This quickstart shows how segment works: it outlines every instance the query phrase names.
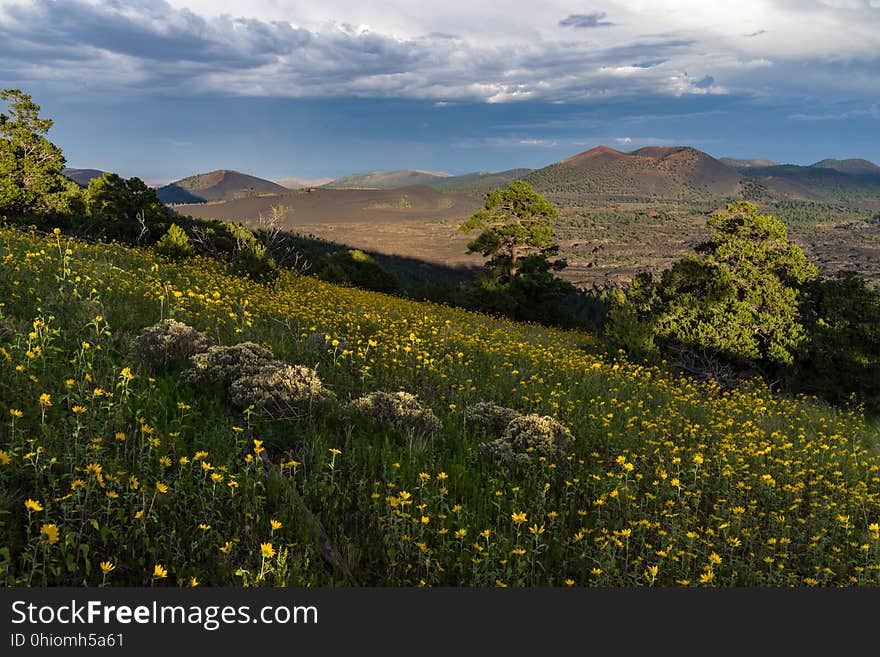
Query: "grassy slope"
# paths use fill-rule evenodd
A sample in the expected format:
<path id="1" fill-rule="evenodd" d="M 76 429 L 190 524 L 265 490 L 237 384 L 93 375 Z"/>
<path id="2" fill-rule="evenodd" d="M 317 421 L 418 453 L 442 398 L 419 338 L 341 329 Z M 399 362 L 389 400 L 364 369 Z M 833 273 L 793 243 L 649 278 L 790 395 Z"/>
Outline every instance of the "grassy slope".
<path id="1" fill-rule="evenodd" d="M 198 582 L 217 585 L 346 583 L 389 585 L 447 584 L 460 585 L 728 585 L 877 584 L 880 565 L 880 465 L 875 434 L 856 411 L 836 411 L 804 399 L 784 400 L 759 387 L 727 392 L 675 378 L 662 371 L 601 357 L 591 336 L 507 322 L 430 304 L 412 302 L 285 275 L 272 289 L 230 276 L 220 263 L 195 259 L 179 266 L 157 260 L 151 252 L 82 244 L 3 230 L 0 234 L 0 346 L 0 522 L 0 580 L 7 584 L 148 584 Z M 220 386 L 193 388 L 176 373 L 151 372 L 127 355 L 127 342 L 138 330 L 169 314 L 196 327 L 221 344 L 254 339 L 288 362 L 312 365 L 341 402 L 368 391 L 405 389 L 418 395 L 444 422 L 441 431 L 427 445 L 331 405 L 292 423 L 272 423 L 231 410 Z M 476 446 L 491 437 L 465 422 L 464 408 L 479 400 L 491 400 L 523 411 L 553 415 L 572 429 L 576 443 L 561 459 L 507 472 L 478 454 Z M 331 567 L 311 519 L 321 522 L 343 567 Z M 309 346 L 308 337 L 318 331 L 340 342 L 326 351 Z M 274 465 L 267 470 L 259 461 L 266 454 Z"/>

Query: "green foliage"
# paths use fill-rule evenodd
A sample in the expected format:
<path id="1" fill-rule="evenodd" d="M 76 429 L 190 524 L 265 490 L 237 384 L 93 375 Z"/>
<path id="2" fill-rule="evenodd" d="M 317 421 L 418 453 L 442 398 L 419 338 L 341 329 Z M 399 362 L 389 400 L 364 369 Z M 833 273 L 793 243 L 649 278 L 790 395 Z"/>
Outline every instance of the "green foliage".
<path id="1" fill-rule="evenodd" d="M 653 277 L 647 273 L 640 273 L 635 276 L 627 292 L 617 289 L 609 290 L 603 297 L 608 309 L 604 325 L 604 340 L 614 350 L 621 349 L 635 359 L 643 361 L 656 361 L 659 357 L 659 348 L 656 342 L 653 316 L 657 309 L 659 301 Z"/>
<path id="2" fill-rule="evenodd" d="M 114 173 L 105 173 L 100 177 L 92 179 L 84 195 L 85 207 L 87 213 L 94 223 L 94 229 L 109 239 L 117 239 L 130 242 L 149 236 L 153 239 L 161 235 L 168 223 L 169 212 L 158 197 L 155 190 L 136 177 L 125 179 Z"/>
<path id="3" fill-rule="evenodd" d="M 226 224 L 236 240 L 232 258 L 233 270 L 236 274 L 248 277 L 257 282 L 268 283 L 277 279 L 280 272 L 278 265 L 268 252 L 266 246 L 257 239 L 252 231 L 239 224 Z"/>
<path id="4" fill-rule="evenodd" d="M 804 321 L 807 328 L 808 338 L 797 356 L 794 385 L 803 391 L 818 395 L 835 402 L 846 402 L 852 393 L 856 394 L 871 412 L 880 413 L 880 290 L 870 287 L 854 273 L 846 271 L 831 279 L 822 279 L 812 282 L 807 289 L 807 298 L 804 309 Z"/>
<path id="5" fill-rule="evenodd" d="M 559 252 L 551 222 L 559 215 L 556 207 L 535 191 L 525 181 L 515 180 L 502 189 L 493 190 L 484 196 L 484 208 L 473 215 L 460 227 L 461 232 L 483 231 L 468 246 L 468 253 L 478 253 L 489 258 L 487 264 L 499 280 L 512 281 L 527 259 L 537 257 L 546 258 Z"/>
<path id="6" fill-rule="evenodd" d="M 772 216 L 760 216 L 752 203 L 740 202 L 727 205 L 727 212 L 711 217 L 707 223 L 714 233 L 709 241 L 699 246 L 702 257 L 685 256 L 664 273 L 657 288 L 657 312 L 652 312 L 655 333 L 666 343 L 699 350 L 707 350 L 731 361 L 758 364 L 790 365 L 798 348 L 807 337 L 799 318 L 802 285 L 816 276 L 816 268 L 807 262 L 801 249 L 788 241 L 786 227 Z"/>
<path id="7" fill-rule="evenodd" d="M 64 215 L 78 210 L 79 187 L 61 174 L 66 163 L 61 150 L 44 136 L 52 126 L 53 120 L 39 117 L 40 107 L 32 101 L 31 96 L 17 89 L 5 89 L 0 94 L 0 99 L 9 103 L 9 115 L 0 113 L 0 213 L 12 216 L 21 215 Z"/>
<path id="8" fill-rule="evenodd" d="M 156 243 L 155 248 L 156 252 L 172 260 L 182 260 L 194 255 L 195 251 L 186 232 L 176 224 L 172 224 L 165 235 Z"/>
<path id="9" fill-rule="evenodd" d="M 571 315 L 565 310 L 563 300 L 576 294 L 574 286 L 552 273 L 567 267 L 564 259 L 550 260 L 560 252 L 551 222 L 559 216 L 556 207 L 523 181 L 515 180 L 502 189 L 495 190 L 484 195 L 485 207 L 473 215 L 459 228 L 463 232 L 483 230 L 468 246 L 469 253 L 478 252 L 488 258 L 489 273 L 462 287 L 459 302 L 467 307 L 508 316 L 519 320 L 561 324 L 571 323 Z"/>
<path id="10" fill-rule="evenodd" d="M 335 253 L 328 258 L 325 266 L 319 273 L 319 277 L 325 281 L 352 286 L 368 290 L 390 293 L 399 291 L 400 285 L 396 275 L 382 267 L 373 257 L 356 248 Z"/>
<path id="11" fill-rule="evenodd" d="M 560 586 L 877 586 L 880 557 L 880 458 L 875 431 L 856 409 L 834 409 L 805 398 L 778 397 L 758 383 L 728 391 L 598 353 L 592 335 L 497 320 L 456 309 L 340 287 L 285 272 L 271 289 L 230 273 L 229 264 L 200 259 L 180 264 L 156 259 L 149 251 L 0 229 L 0 290 L 6 291 L 0 327 L 0 586 L 178 586 L 199 583 L 209 586 Z M 275 359 L 312 368 L 344 400 L 383 390 L 418 394 L 419 407 L 397 394 L 378 422 L 348 415 L 335 404 L 297 405 L 296 419 L 271 422 L 230 402 L 227 389 L 255 366 Z M 211 351 L 199 378 L 184 378 L 178 370 L 148 369 L 121 345 L 169 313 L 220 344 L 252 340 L 248 345 Z M 481 401 L 531 417 L 500 430 L 512 467 L 484 457 L 481 442 L 494 438 L 471 411 Z M 189 332 L 167 324 L 146 345 L 178 356 L 192 348 Z M 349 347 L 343 353 L 315 350 L 306 343 L 318 329 Z M 432 415 L 440 422 L 432 439 L 420 439 L 424 424 L 395 426 L 395 421 Z M 260 392 L 272 400 L 285 398 L 289 386 L 273 379 Z"/>

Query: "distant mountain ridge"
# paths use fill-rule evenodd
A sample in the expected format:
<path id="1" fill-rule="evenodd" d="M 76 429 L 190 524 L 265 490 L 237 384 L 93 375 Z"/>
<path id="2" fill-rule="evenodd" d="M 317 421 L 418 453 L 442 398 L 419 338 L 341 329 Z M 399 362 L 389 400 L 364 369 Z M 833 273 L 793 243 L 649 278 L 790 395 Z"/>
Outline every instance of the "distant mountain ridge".
<path id="1" fill-rule="evenodd" d="M 453 177 L 452 174 L 444 172 L 434 172 L 415 169 L 403 169 L 391 171 L 376 171 L 368 173 L 357 173 L 349 174 L 333 180 L 323 185 L 328 188 L 341 189 L 345 188 L 354 189 L 391 189 L 414 185 L 429 185 L 438 179 Z"/>
<path id="2" fill-rule="evenodd" d="M 754 167 L 759 167 L 774 166 L 779 164 L 779 162 L 767 159 L 744 159 L 736 158 L 722 157 L 718 159 L 722 164 L 735 169 L 748 169 Z"/>
<path id="3" fill-rule="evenodd" d="M 810 166 L 818 168 L 825 168 L 832 169 L 845 174 L 852 175 L 880 175 L 880 166 L 868 160 L 859 158 L 846 159 L 842 160 L 828 158 L 815 163 Z"/>
<path id="4" fill-rule="evenodd" d="M 751 198 L 828 200 L 856 192 L 880 196 L 880 166 L 865 159 L 824 159 L 811 165 L 780 164 L 770 159 L 717 158 L 690 146 L 651 146 L 623 152 L 603 144 L 538 169 L 520 168 L 497 172 L 481 171 L 459 175 L 414 169 L 351 174 L 335 179 L 306 180 L 294 178 L 274 182 L 232 170 L 220 170 L 191 176 L 158 188 L 159 197 L 168 204 L 200 203 L 258 196 L 290 195 L 292 189 L 393 190 L 420 184 L 439 191 L 466 194 L 482 194 L 521 178 L 552 200 L 589 198 L 613 200 L 644 200 L 661 199 L 678 200 Z M 70 169 L 69 176 L 78 176 L 84 185 L 103 171 Z"/>
<path id="5" fill-rule="evenodd" d="M 156 193 L 163 202 L 171 204 L 201 203 L 207 201 L 218 201 L 263 194 L 283 194 L 289 191 L 286 187 L 274 182 L 232 170 L 220 169 L 212 172 L 194 175 L 174 182 L 159 188 Z"/>
<path id="6" fill-rule="evenodd" d="M 407 169 L 391 171 L 379 171 L 366 174 L 348 174 L 322 186 L 337 189 L 393 189 L 414 185 L 425 185 L 437 190 L 467 193 L 484 193 L 496 187 L 504 186 L 511 181 L 527 175 L 532 169 L 518 168 L 499 172 L 481 171 L 458 175 L 441 172 L 433 172 L 414 169 Z"/>
<path id="7" fill-rule="evenodd" d="M 311 187 L 318 187 L 333 181 L 334 179 L 330 177 L 326 177 L 315 179 L 305 179 L 294 177 L 291 177 L 277 180 L 277 183 L 288 189 L 301 189 Z"/>
<path id="8" fill-rule="evenodd" d="M 93 169 L 85 169 L 64 167 L 61 172 L 63 176 L 83 187 L 87 187 L 92 179 L 101 177 L 105 172 L 101 170 Z"/>

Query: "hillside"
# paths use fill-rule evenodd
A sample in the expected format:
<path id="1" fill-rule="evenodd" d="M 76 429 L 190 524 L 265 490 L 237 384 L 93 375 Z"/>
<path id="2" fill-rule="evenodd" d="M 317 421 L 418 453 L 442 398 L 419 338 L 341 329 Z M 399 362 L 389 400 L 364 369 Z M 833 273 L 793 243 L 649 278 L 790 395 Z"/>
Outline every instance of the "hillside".
<path id="1" fill-rule="evenodd" d="M 101 170 L 93 169 L 82 169 L 65 167 L 62 171 L 62 175 L 83 187 L 87 187 L 90 181 L 95 178 L 101 177 L 105 172 Z"/>
<path id="2" fill-rule="evenodd" d="M 557 199 L 602 198 L 625 200 L 648 199 L 657 197 L 671 199 L 702 198 L 715 198 L 735 195 L 740 190 L 741 174 L 704 153 L 689 147 L 648 147 L 624 153 L 603 145 L 530 173 L 523 178 L 537 190 Z"/>
<path id="3" fill-rule="evenodd" d="M 765 167 L 752 167 L 742 172 L 747 178 L 760 184 L 772 197 L 814 200 L 853 199 L 861 196 L 880 197 L 880 174 L 866 173 L 853 175 L 828 166 L 804 166 L 787 164 Z"/>
<path id="4" fill-rule="evenodd" d="M 282 209 L 286 221 L 291 225 L 331 222 L 350 223 L 392 221 L 404 219 L 439 219 L 465 216 L 479 209 L 479 200 L 465 195 L 447 194 L 423 185 L 389 189 L 338 189 L 322 187 L 299 191 L 284 190 L 284 194 L 269 194 L 245 197 L 219 202 L 186 205 L 177 208 L 181 213 L 193 216 L 233 221 L 255 222 L 276 208 Z"/>
<path id="5" fill-rule="evenodd" d="M 845 174 L 857 176 L 869 175 L 870 176 L 880 176 L 880 166 L 868 160 L 856 158 L 840 160 L 828 158 L 815 163 L 810 166 L 820 168 L 829 168 Z"/>
<path id="6" fill-rule="evenodd" d="M 718 160 L 726 166 L 737 169 L 748 169 L 754 167 L 759 167 L 774 166 L 780 163 L 766 159 L 741 159 L 735 158 L 723 157 Z"/>
<path id="7" fill-rule="evenodd" d="M 349 289 L 286 273 L 270 288 L 233 275 L 228 263 L 196 258 L 175 265 L 152 252 L 3 229 L 0 233 L 0 289 L 7 290 L 0 329 L 0 407 L 4 416 L 0 471 L 6 494 L 0 500 L 8 551 L 0 551 L 0 582 L 5 586 L 45 585 L 366 586 L 877 586 L 880 557 L 880 465 L 875 432 L 856 410 L 836 410 L 804 398 L 784 398 L 757 384 L 725 390 L 601 353 L 593 336 L 504 321 L 447 307 Z M 283 373 L 283 386 L 262 374 L 244 376 L 242 367 Z M 144 331 L 169 315 L 184 324 L 169 323 Z M 216 354 L 244 354 L 224 365 Z"/>
<path id="8" fill-rule="evenodd" d="M 434 172 L 412 169 L 404 169 L 393 171 L 380 171 L 369 173 L 354 173 L 333 180 L 323 185 L 323 187 L 338 189 L 391 189 L 408 186 L 429 184 L 439 179 L 451 177 L 451 174 L 440 172 Z"/>
<path id="9" fill-rule="evenodd" d="M 327 177 L 315 179 L 305 179 L 293 177 L 277 180 L 278 184 L 288 189 L 298 189 L 321 186 L 333 181 L 333 178 Z"/>
<path id="10" fill-rule="evenodd" d="M 231 170 L 217 170 L 212 172 L 191 176 L 171 183 L 158 189 L 157 194 L 162 201 L 170 204 L 197 203 L 222 200 L 267 194 L 287 193 L 288 189 L 274 182 Z"/>
<path id="11" fill-rule="evenodd" d="M 427 183 L 432 188 L 445 191 L 453 191 L 463 193 L 469 193 L 484 194 L 493 189 L 505 186 L 510 182 L 523 177 L 533 170 L 525 168 L 517 168 L 499 172 L 475 172 L 452 177 L 439 178 Z"/>

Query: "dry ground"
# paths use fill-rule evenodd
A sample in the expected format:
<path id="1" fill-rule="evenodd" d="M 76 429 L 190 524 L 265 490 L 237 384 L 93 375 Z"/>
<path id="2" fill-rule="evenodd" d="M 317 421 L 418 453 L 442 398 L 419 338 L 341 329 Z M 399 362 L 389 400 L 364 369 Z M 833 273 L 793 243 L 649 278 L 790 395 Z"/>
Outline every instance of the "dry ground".
<path id="1" fill-rule="evenodd" d="M 416 259 L 448 267 L 477 266 L 483 261 L 479 256 L 466 254 L 470 237 L 456 230 L 461 222 L 482 206 L 480 196 L 442 193 L 422 185 L 392 190 L 349 190 L 317 189 L 313 191 L 238 199 L 226 202 L 176 206 L 181 213 L 257 225 L 261 216 L 268 217 L 276 207 L 285 228 L 375 253 Z M 625 284 L 639 271 L 661 272 L 706 237 L 705 216 L 685 213 L 668 218 L 616 222 L 612 219 L 589 220 L 578 225 L 570 218 L 589 216 L 589 209 L 568 208 L 563 211 L 558 231 L 562 254 L 570 265 L 561 274 L 581 288 L 604 287 Z M 880 225 L 845 221 L 792 227 L 789 234 L 826 276 L 842 269 L 852 269 L 864 277 L 880 283 Z M 644 210 L 634 206 L 625 212 Z"/>

